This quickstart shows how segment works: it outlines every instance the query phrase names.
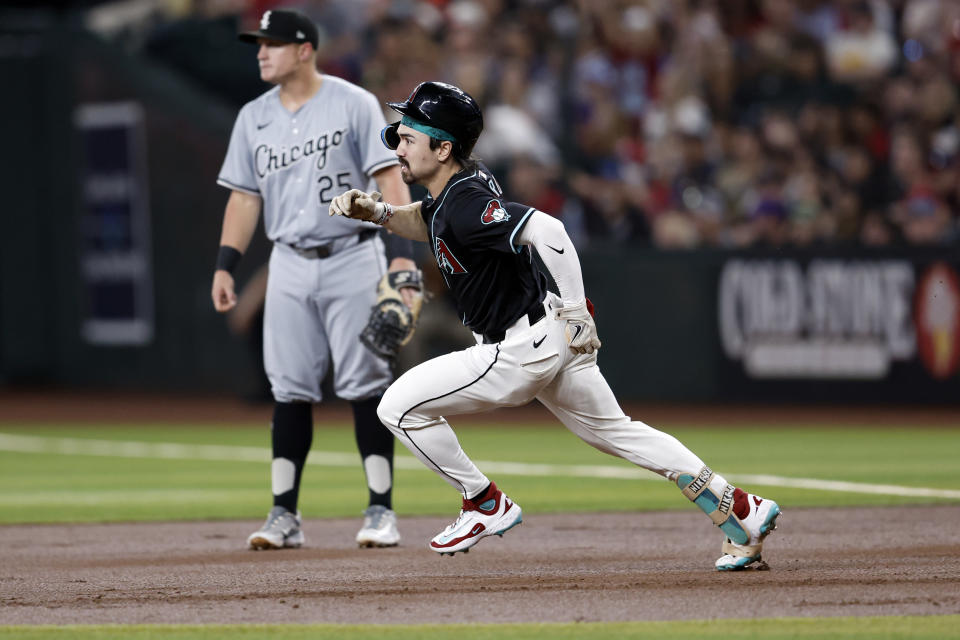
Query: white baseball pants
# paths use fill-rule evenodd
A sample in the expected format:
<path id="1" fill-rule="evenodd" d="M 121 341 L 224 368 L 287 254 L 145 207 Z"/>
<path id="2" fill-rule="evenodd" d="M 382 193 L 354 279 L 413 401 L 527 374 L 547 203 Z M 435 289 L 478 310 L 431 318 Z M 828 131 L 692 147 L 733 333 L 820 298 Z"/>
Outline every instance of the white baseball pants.
<path id="1" fill-rule="evenodd" d="M 696 475 L 705 464 L 674 437 L 625 416 L 597 365 L 597 354 L 585 355 L 572 354 L 567 344 L 564 321 L 554 320 L 551 309 L 558 299 L 548 293 L 546 317 L 531 326 L 525 315 L 507 330 L 503 341 L 496 344 L 479 344 L 425 362 L 407 371 L 388 388 L 377 410 L 381 420 L 413 454 L 467 498 L 476 497 L 490 481 L 466 455 L 444 416 L 480 412 L 498 407 L 523 405 L 536 398 L 554 414 L 566 427 L 589 444 L 606 453 L 628 460 L 673 481 L 680 472 Z M 710 485 L 720 496 L 728 483 L 717 473 Z"/>

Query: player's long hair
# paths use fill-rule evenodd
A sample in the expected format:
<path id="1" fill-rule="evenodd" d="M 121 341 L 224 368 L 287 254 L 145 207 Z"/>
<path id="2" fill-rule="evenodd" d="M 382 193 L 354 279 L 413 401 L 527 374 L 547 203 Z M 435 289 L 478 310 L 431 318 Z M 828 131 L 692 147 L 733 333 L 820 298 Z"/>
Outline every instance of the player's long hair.
<path id="1" fill-rule="evenodd" d="M 479 159 L 469 154 L 465 156 L 460 142 L 454 142 L 452 145 L 452 156 L 463 168 L 468 169 L 474 168 Z M 429 137 L 429 147 L 432 151 L 438 148 L 443 141 L 433 137 Z"/>

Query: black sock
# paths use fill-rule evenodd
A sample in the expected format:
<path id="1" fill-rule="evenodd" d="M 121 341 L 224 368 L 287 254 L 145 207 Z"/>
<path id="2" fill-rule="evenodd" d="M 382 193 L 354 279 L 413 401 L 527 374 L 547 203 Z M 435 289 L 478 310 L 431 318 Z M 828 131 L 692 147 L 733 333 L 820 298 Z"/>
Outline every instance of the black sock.
<path id="1" fill-rule="evenodd" d="M 296 513 L 302 472 L 312 441 L 313 434 L 312 413 L 312 404 L 305 402 L 285 403 L 275 402 L 271 434 L 273 458 L 285 458 L 293 463 L 295 471 L 293 488 L 278 495 L 274 493 L 274 505 L 283 507 Z"/>
<path id="2" fill-rule="evenodd" d="M 359 452 L 364 464 L 364 469 L 367 479 L 370 505 L 382 505 L 388 508 L 392 508 L 392 486 L 394 447 L 395 439 L 392 433 L 382 423 L 375 412 L 382 396 L 377 396 L 366 400 L 351 402 L 355 420 L 355 435 Z M 375 484 L 367 474 L 366 459 L 374 455 L 383 457 L 388 462 L 388 473 L 386 478 L 379 478 L 386 481 L 387 487 L 384 492 L 375 491 L 370 485 Z"/>

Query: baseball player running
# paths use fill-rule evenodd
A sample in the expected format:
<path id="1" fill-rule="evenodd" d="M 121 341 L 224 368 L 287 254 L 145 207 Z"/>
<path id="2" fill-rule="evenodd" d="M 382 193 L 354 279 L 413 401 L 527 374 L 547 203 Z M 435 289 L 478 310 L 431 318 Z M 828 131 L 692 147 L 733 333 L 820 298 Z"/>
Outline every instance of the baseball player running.
<path id="1" fill-rule="evenodd" d="M 377 410 L 380 418 L 414 454 L 463 495 L 461 515 L 429 542 L 432 549 L 444 555 L 465 552 L 487 535 L 500 535 L 522 522 L 521 508 L 484 475 L 466 455 L 444 416 L 484 411 L 500 406 L 519 406 L 537 398 L 569 429 L 594 447 L 655 472 L 676 483 L 683 494 L 701 508 L 725 534 L 717 570 L 736 570 L 761 561 L 762 540 L 775 528 L 780 511 L 777 503 L 732 486 L 675 438 L 625 416 L 596 364 L 599 340 L 590 302 L 586 299 L 577 253 L 561 222 L 534 208 L 505 200 L 497 182 L 484 165 L 469 156 L 483 126 L 481 110 L 473 98 L 455 86 L 436 82 L 421 83 L 405 102 L 387 103 L 403 117 L 382 131 L 383 142 L 397 153 L 404 182 L 425 185 L 430 195 L 422 201 L 399 207 L 377 201 L 380 194 L 351 190 L 334 199 L 329 213 L 375 222 L 407 238 L 429 242 L 464 324 L 474 332 L 477 345 L 430 360 L 407 371 L 386 392 Z M 546 292 L 545 278 L 530 259 L 534 248 L 558 285 L 559 296 Z"/>
<path id="2" fill-rule="evenodd" d="M 386 123 L 374 95 L 341 79 L 319 73 L 316 68 L 317 29 L 307 17 L 295 11 L 275 10 L 264 12 L 259 30 L 240 34 L 240 40 L 256 43 L 261 79 L 276 86 L 244 106 L 237 117 L 218 183 L 232 190 L 225 211 L 212 291 L 214 309 L 225 313 L 237 303 L 232 272 L 252 239 L 262 207 L 266 234 L 273 243 L 265 302 L 264 363 L 274 397 L 271 480 L 274 505 L 263 527 L 248 537 L 248 545 L 256 550 L 301 546 L 305 540 L 297 507 L 302 471 L 313 439 L 312 404 L 321 401 L 321 383 L 332 364 L 334 393 L 352 403 L 356 437 L 369 491 L 369 504 L 356 540 L 360 546 L 394 546 L 401 540 L 391 503 L 394 437 L 378 420 L 376 408 L 392 377 L 390 362 L 362 345 L 358 339 L 377 298 L 377 286 L 387 271 L 384 242 L 376 225 L 325 215 L 332 198 L 347 189 L 378 186 L 390 203 L 409 203 L 409 190 L 402 180 L 395 156 L 381 145 L 378 133 Z M 404 276 L 403 298 L 409 306 L 419 306 L 419 279 L 410 242 L 388 234 L 387 243 L 395 246 L 389 277 Z"/>

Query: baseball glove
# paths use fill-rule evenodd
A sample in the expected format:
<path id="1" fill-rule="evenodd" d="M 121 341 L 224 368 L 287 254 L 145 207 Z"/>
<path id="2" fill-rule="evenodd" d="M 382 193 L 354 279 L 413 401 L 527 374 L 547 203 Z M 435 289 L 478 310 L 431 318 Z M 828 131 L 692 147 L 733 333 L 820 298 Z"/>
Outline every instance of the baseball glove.
<path id="1" fill-rule="evenodd" d="M 360 334 L 360 341 L 377 356 L 387 360 L 392 360 L 397 356 L 399 349 L 410 341 L 416 327 L 423 301 L 422 288 L 422 273 L 418 270 L 407 270 L 388 273 L 381 278 L 377 288 L 377 300 L 367 324 Z M 411 287 L 417 292 L 411 307 L 404 305 L 400 290 L 405 287 Z"/>

